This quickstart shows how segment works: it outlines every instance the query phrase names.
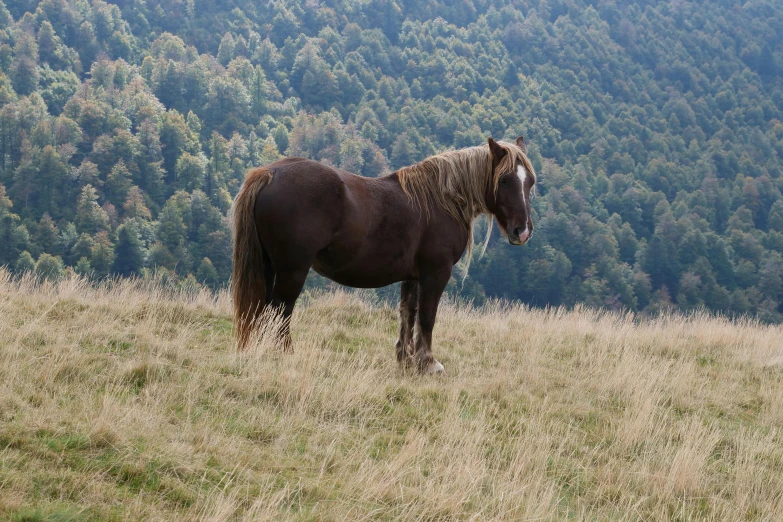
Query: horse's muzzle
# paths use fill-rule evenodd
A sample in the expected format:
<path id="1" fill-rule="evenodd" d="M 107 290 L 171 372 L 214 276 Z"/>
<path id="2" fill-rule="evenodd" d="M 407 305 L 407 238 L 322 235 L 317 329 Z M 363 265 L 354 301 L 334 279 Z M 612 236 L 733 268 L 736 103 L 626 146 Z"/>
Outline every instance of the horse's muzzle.
<path id="1" fill-rule="evenodd" d="M 522 245 L 526 243 L 532 236 L 532 231 L 525 227 L 523 230 L 520 226 L 511 231 L 508 235 L 508 239 L 510 244 L 515 245 Z"/>

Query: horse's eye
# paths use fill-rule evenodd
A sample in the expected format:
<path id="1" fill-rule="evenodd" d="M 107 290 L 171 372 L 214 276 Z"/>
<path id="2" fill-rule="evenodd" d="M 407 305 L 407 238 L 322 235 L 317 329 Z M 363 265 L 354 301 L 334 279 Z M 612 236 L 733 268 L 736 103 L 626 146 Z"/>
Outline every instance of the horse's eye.
<path id="1" fill-rule="evenodd" d="M 504 177 L 500 179 L 500 184 L 506 185 L 508 182 L 508 178 L 506 177 Z"/>

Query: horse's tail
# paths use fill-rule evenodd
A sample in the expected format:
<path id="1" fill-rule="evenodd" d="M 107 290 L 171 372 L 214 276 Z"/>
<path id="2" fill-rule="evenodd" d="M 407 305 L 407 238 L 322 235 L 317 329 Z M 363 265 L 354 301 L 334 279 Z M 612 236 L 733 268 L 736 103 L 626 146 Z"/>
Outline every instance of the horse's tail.
<path id="1" fill-rule="evenodd" d="M 245 348 L 255 324 L 256 319 L 264 305 L 266 292 L 264 274 L 264 263 L 262 247 L 258 236 L 254 214 L 254 206 L 258 193 L 272 181 L 272 173 L 268 168 L 261 167 L 249 171 L 232 208 L 234 248 L 233 252 L 232 293 L 234 309 L 234 321 L 238 342 L 237 346 L 240 350 Z"/>

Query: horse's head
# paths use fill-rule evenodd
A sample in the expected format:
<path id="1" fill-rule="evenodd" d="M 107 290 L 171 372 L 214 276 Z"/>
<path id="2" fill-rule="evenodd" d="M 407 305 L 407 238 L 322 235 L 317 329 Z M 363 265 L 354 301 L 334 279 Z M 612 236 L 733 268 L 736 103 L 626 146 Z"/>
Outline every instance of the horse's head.
<path id="1" fill-rule="evenodd" d="M 491 136 L 488 140 L 490 153 L 492 159 L 493 179 L 497 183 L 490 183 L 487 195 L 487 207 L 497 220 L 502 232 L 506 235 L 510 244 L 515 245 L 523 245 L 532 237 L 533 229 L 530 201 L 530 194 L 536 181 L 534 173 L 526 166 L 530 164 L 525 155 L 524 161 L 517 151 L 509 150 L 514 145 L 495 142 Z M 516 139 L 516 145 L 526 156 L 526 146 L 521 136 Z"/>

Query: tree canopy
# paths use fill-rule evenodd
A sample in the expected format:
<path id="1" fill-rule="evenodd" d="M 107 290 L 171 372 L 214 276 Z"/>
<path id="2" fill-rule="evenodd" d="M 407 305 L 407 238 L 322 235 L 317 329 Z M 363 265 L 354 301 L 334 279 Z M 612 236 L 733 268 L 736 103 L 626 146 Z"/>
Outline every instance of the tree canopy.
<path id="1" fill-rule="evenodd" d="M 653 312 L 673 306 L 685 310 L 701 307 L 730 314 L 749 313 L 769 322 L 782 320 L 783 304 L 783 5 L 773 0 L 736 2 L 575 0 L 460 1 L 388 0 L 310 2 L 229 0 L 218 2 L 31 0 L 0 4 L 0 263 L 53 279 L 69 268 L 94 277 L 165 272 L 169 278 L 219 287 L 230 275 L 230 235 L 226 214 L 248 168 L 288 155 L 302 155 L 367 176 L 377 176 L 441 151 L 524 134 L 540 181 L 534 201 L 536 236 L 527 248 L 512 248 L 496 236 L 485 258 L 474 261 L 466 283 L 457 274 L 448 291 L 479 301 L 495 297 L 522 300 L 537 306 L 588 305 Z"/>

